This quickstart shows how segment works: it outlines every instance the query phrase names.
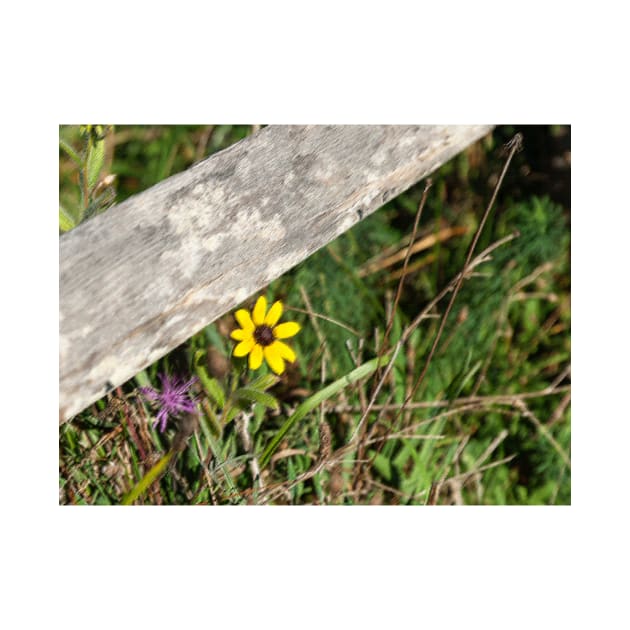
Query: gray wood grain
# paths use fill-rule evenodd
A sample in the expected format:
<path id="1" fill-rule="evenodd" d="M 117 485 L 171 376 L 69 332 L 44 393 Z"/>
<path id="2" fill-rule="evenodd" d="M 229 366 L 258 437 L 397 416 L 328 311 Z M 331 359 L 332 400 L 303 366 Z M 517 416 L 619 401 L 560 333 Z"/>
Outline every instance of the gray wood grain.
<path id="1" fill-rule="evenodd" d="M 108 210 L 60 238 L 60 422 L 65 421 L 215 320 L 432 171 L 490 130 L 491 126 L 270 126 L 250 137 Z"/>

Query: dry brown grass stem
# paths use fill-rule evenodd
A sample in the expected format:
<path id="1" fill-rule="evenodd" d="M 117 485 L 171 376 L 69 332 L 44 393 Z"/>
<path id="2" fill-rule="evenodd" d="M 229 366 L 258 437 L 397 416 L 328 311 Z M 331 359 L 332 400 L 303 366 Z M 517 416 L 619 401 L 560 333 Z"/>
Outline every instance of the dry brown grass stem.
<path id="1" fill-rule="evenodd" d="M 198 431 L 195 431 L 194 434 L 195 441 L 200 462 L 202 462 L 202 468 L 206 484 L 208 488 L 213 505 L 217 505 L 218 503 L 214 492 L 212 480 L 208 471 L 208 463 L 205 456 L 203 455 L 203 451 L 199 437 Z M 211 449 L 209 449 L 209 455 L 212 455 Z M 198 495 L 199 491 L 195 494 Z"/>
<path id="2" fill-rule="evenodd" d="M 561 420 L 564 413 L 571 400 L 571 393 L 569 390 L 565 395 L 556 408 L 553 413 L 550 417 L 546 424 L 550 427 L 555 424 Z"/>
<path id="3" fill-rule="evenodd" d="M 514 404 L 516 400 L 530 399 L 553 395 L 565 392 L 570 392 L 571 385 L 559 386 L 552 385 L 544 389 L 532 392 L 526 392 L 515 394 L 510 394 L 487 396 L 473 396 L 458 398 L 452 400 L 420 401 L 408 403 L 405 408 L 408 409 L 425 409 L 429 408 L 474 405 L 478 408 L 482 408 L 492 404 Z M 370 411 L 377 411 L 381 410 L 390 411 L 396 411 L 402 409 L 404 403 L 394 403 L 390 404 L 373 404 Z M 328 409 L 337 412 L 356 412 L 360 411 L 360 407 L 353 405 L 348 405 L 338 404 Z M 461 411 L 461 407 L 457 408 Z"/>
<path id="4" fill-rule="evenodd" d="M 448 287 L 451 297 L 443 314 L 436 334 L 423 368 L 411 391 L 407 393 L 405 399 L 392 424 L 396 426 L 406 406 L 412 399 L 425 377 L 442 335 L 451 310 L 465 278 L 472 270 L 473 256 L 476 246 L 503 182 L 507 170 L 516 151 L 520 149 L 522 144 L 522 136 L 518 133 L 511 142 L 509 153 L 492 195 L 470 245 L 462 271 Z M 391 359 L 382 375 L 378 369 L 375 375 L 377 383 L 372 392 L 369 404 L 363 412 L 349 443 L 357 441 L 359 460 L 363 459 L 365 448 L 365 440 L 370 438 L 367 433 L 367 418 L 376 398 L 392 368 L 395 359 L 402 345 L 411 333 L 414 322 L 419 321 L 417 317 L 403 334 L 393 350 Z M 379 358 L 384 355 L 401 291 L 405 273 L 420 217 L 431 183 L 429 179 L 426 186 L 418 210 L 410 244 L 407 250 L 402 275 L 399 281 L 396 297 L 389 319 L 383 341 L 378 353 Z M 366 468 L 360 466 L 355 468 L 353 488 L 356 492 L 361 492 L 362 479 Z M 473 260 L 487 261 L 489 254 L 488 248 Z M 374 459 L 383 446 L 384 441 L 370 460 Z M 506 242 L 516 235 L 512 234 L 506 239 L 500 239 Z M 371 435 L 377 428 L 374 424 Z M 429 312 L 426 308 L 421 315 Z M 441 292 L 437 298 L 443 297 Z"/>
<path id="5" fill-rule="evenodd" d="M 336 376 L 335 363 L 332 358 L 325 335 L 322 332 L 317 321 L 317 315 L 313 310 L 311 301 L 305 288 L 300 284 L 299 291 L 306 307 L 306 311 L 313 327 L 323 353 L 320 369 L 321 382 L 323 387 L 326 381 L 326 362 L 330 365 L 332 370 L 333 376 Z M 325 402 L 320 403 L 320 422 L 325 422 L 325 417 L 326 409 Z M 340 395 L 342 401 L 347 401 L 347 396 L 343 390 Z"/>
<path id="6" fill-rule="evenodd" d="M 313 454 L 304 449 L 292 448 L 287 448 L 279 451 L 274 454 L 271 458 L 270 463 L 272 466 L 277 462 L 283 459 L 290 457 L 297 456 L 295 455 L 305 456 L 314 460 L 315 456 Z"/>
<path id="7" fill-rule="evenodd" d="M 432 483 L 431 488 L 431 499 L 433 505 L 437 504 L 441 490 L 447 478 L 448 473 L 451 467 L 459 468 L 459 460 L 470 439 L 470 434 L 466 434 L 461 440 L 456 450 L 451 459 L 450 465 L 446 467 L 440 479 L 436 482 Z M 463 500 L 461 494 L 461 486 L 456 486 L 452 488 L 452 493 L 454 496 L 454 502 L 457 504 L 463 504 Z"/>
<path id="8" fill-rule="evenodd" d="M 304 311 L 308 316 L 311 322 L 311 324 L 319 342 L 320 346 L 323 350 L 324 357 L 328 362 L 329 364 L 333 365 L 332 358 L 328 346 L 325 335 L 323 335 L 317 321 L 317 317 L 312 308 L 312 304 L 306 291 L 302 285 L 300 285 L 299 290 L 303 301 L 306 306 L 306 311 Z"/>
<path id="9" fill-rule="evenodd" d="M 565 368 L 552 383 L 550 386 L 550 388 L 556 389 L 559 384 L 560 383 L 568 376 L 570 375 L 571 371 L 571 366 L 570 364 L 565 367 Z"/>
<path id="10" fill-rule="evenodd" d="M 197 143 L 195 155 L 195 162 L 198 162 L 203 159 L 206 154 L 207 147 L 210 141 L 212 135 L 215 129 L 215 125 L 208 125 L 202 129 Z"/>
<path id="11" fill-rule="evenodd" d="M 508 320 L 508 314 L 510 305 L 514 299 L 514 296 L 529 284 L 536 281 L 541 275 L 553 269 L 554 262 L 546 262 L 538 267 L 531 273 L 517 282 L 509 289 L 507 297 L 502 304 L 496 322 L 496 332 L 491 345 L 484 359 L 483 364 L 472 390 L 473 395 L 476 395 L 485 380 L 489 367 L 493 359 L 500 337 L 506 334 L 506 328 Z"/>
<path id="12" fill-rule="evenodd" d="M 401 498 L 408 502 L 409 501 L 420 498 L 427 493 L 426 489 L 412 495 L 408 494 L 390 486 L 381 483 L 376 480 L 371 478 L 369 481 L 369 485 L 383 490 Z"/>
<path id="13" fill-rule="evenodd" d="M 249 430 L 249 423 L 254 412 L 243 411 L 238 414 L 235 420 L 236 429 L 241 441 L 244 450 L 249 456 L 248 462 L 253 479 L 253 483 L 258 485 L 258 489 L 261 493 L 265 487 L 262 476 L 258 459 L 254 452 L 252 439 Z M 261 503 L 265 500 L 261 498 Z"/>
<path id="14" fill-rule="evenodd" d="M 438 257 L 434 254 L 428 254 L 421 259 L 415 262 L 404 269 L 400 269 L 392 272 L 387 276 L 387 281 L 393 281 L 407 276 L 418 271 L 423 268 L 435 262 Z"/>
<path id="15" fill-rule="evenodd" d="M 445 483 L 456 481 L 460 481 L 464 484 L 472 477 L 486 470 L 499 466 L 512 460 L 518 455 L 513 454 L 506 457 L 475 469 L 456 475 L 445 480 Z"/>
<path id="16" fill-rule="evenodd" d="M 311 478 L 325 468 L 342 462 L 344 456 L 353 451 L 359 446 L 359 436 L 371 411 L 375 408 L 375 401 L 381 389 L 392 369 L 399 351 L 422 320 L 432 317 L 430 313 L 435 307 L 456 285 L 460 281 L 472 276 L 472 272 L 475 268 L 491 259 L 491 252 L 506 243 L 517 237 L 518 233 L 513 233 L 497 241 L 484 250 L 477 256 L 458 274 L 448 284 L 416 317 L 403 331 L 399 340 L 392 350 L 392 354 L 371 396 L 367 407 L 363 410 L 362 415 L 348 443 L 336 451 L 328 460 L 320 462 L 297 478 L 291 486 Z M 392 408 L 403 410 L 403 405 L 393 405 Z M 356 459 L 360 462 L 365 461 L 361 458 Z M 445 400 L 444 405 L 449 405 Z"/>
<path id="17" fill-rule="evenodd" d="M 484 408 L 477 404 L 471 404 L 462 406 L 439 413 L 431 417 L 408 426 L 396 433 L 388 433 L 383 436 L 379 436 L 368 439 L 367 444 L 382 443 L 390 439 L 413 439 L 419 437 L 425 439 L 432 437 L 443 437 L 445 436 L 433 435 L 422 436 L 414 432 L 421 428 L 440 420 L 470 412 L 475 412 Z"/>
<path id="18" fill-rule="evenodd" d="M 571 462 L 569 457 L 560 444 L 555 439 L 548 429 L 531 411 L 523 400 L 519 400 L 515 402 L 516 408 L 521 412 L 523 416 L 532 422 L 536 428 L 549 442 L 560 456 L 565 464 L 570 470 L 571 466 Z"/>
<path id="19" fill-rule="evenodd" d="M 299 475 L 293 481 L 279 483 L 272 486 L 268 486 L 264 491 L 259 494 L 259 498 L 268 501 L 272 501 L 278 497 L 286 494 L 297 485 L 310 479 L 326 469 L 344 462 L 346 456 L 351 449 L 346 446 L 341 448 L 336 451 L 327 459 L 321 460 L 305 472 Z"/>
<path id="20" fill-rule="evenodd" d="M 416 237 L 415 232 L 411 235 L 410 243 L 402 249 L 394 254 L 383 258 L 382 254 L 367 262 L 356 274 L 360 277 L 364 277 L 385 269 L 405 259 L 408 259 L 412 255 L 430 248 L 436 244 L 444 242 L 454 237 L 463 235 L 468 232 L 468 228 L 463 226 L 456 226 L 442 228 L 434 234 L 427 235 L 414 243 Z"/>
<path id="21" fill-rule="evenodd" d="M 430 313 L 440 301 L 451 291 L 459 280 L 471 275 L 473 269 L 481 264 L 490 260 L 489 254 L 497 248 L 515 238 L 518 233 L 513 233 L 497 241 L 491 245 L 482 252 L 474 259 L 458 274 L 449 283 L 416 317 L 404 330 L 399 340 L 392 350 L 392 355 L 380 378 L 378 383 L 373 392 L 367 407 L 359 421 L 351 439 L 350 444 L 354 443 L 357 435 L 365 422 L 368 415 L 374 407 L 376 398 L 381 389 L 393 366 L 396 358 L 401 348 L 407 341 L 409 337 L 422 320 L 433 317 Z M 402 412 L 403 405 L 399 406 Z"/>
<path id="22" fill-rule="evenodd" d="M 429 178 L 426 183 L 418 208 L 415 219 L 409 245 L 406 250 L 403 267 L 403 274 L 399 280 L 396 293 L 393 304 L 391 308 L 382 345 L 382 352 L 386 350 L 398 305 L 403 288 L 405 271 L 407 269 L 412 250 L 412 246 L 416 237 L 420 219 L 424 208 L 429 191 L 432 185 L 432 180 Z"/>
<path id="23" fill-rule="evenodd" d="M 479 466 L 485 462 L 496 449 L 505 439 L 509 434 L 508 429 L 503 429 L 494 439 L 488 446 L 475 462 L 472 467 L 473 469 Z"/>
<path id="24" fill-rule="evenodd" d="M 346 324 L 335 319 L 319 313 L 295 307 L 285 306 L 285 311 L 296 312 L 309 315 L 311 317 L 325 320 L 346 330 L 352 334 L 357 337 L 362 337 L 362 333 L 352 328 Z"/>
<path id="25" fill-rule="evenodd" d="M 473 258 L 473 254 L 488 217 L 491 211 L 509 166 L 514 155 L 522 147 L 522 138 L 521 134 L 517 134 L 512 141 L 508 156 L 489 202 L 484 213 L 470 245 L 464 265 L 464 269 L 468 268 Z M 437 332 L 423 368 L 414 386 L 410 395 L 406 397 L 405 403 L 410 402 L 424 379 L 432 359 L 435 353 L 454 303 L 463 283 L 464 275 L 462 272 L 454 287 L 450 300 L 443 315 Z"/>
<path id="26" fill-rule="evenodd" d="M 514 284 L 510 290 L 510 293 L 515 294 L 519 292 L 529 284 L 535 281 L 543 274 L 550 271 L 554 268 L 554 262 L 548 261 L 538 267 L 531 273 Z"/>
<path id="27" fill-rule="evenodd" d="M 403 432 L 396 434 L 390 434 L 380 437 L 371 438 L 365 441 L 365 445 L 380 444 L 387 441 L 400 439 L 409 440 L 436 440 L 443 439 L 447 436 L 444 434 L 418 434 L 410 432 Z M 432 419 L 433 422 L 436 419 Z"/>

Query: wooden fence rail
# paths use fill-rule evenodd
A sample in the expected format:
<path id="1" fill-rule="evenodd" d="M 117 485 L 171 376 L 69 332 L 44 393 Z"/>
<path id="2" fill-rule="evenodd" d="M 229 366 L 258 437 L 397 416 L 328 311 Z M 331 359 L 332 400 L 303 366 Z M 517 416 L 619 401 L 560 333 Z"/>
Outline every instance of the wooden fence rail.
<path id="1" fill-rule="evenodd" d="M 491 130 L 490 126 L 271 126 L 131 198 L 60 237 L 60 422 L 67 420 L 113 388 L 118 386 L 364 218 Z"/>

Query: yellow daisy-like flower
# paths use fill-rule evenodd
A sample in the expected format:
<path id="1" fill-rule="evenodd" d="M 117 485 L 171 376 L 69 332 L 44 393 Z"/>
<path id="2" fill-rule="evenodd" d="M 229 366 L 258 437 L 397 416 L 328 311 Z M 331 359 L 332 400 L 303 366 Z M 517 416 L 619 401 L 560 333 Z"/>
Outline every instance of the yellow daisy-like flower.
<path id="1" fill-rule="evenodd" d="M 296 354 L 289 346 L 279 340 L 293 337 L 300 329 L 300 325 L 296 322 L 286 322 L 277 324 L 284 310 L 281 301 L 275 301 L 267 313 L 267 302 L 265 296 L 260 296 L 257 300 L 251 315 L 244 309 L 240 309 L 235 313 L 235 317 L 241 328 L 231 331 L 231 338 L 240 342 L 235 347 L 233 353 L 235 357 L 243 357 L 249 354 L 249 368 L 255 370 L 260 367 L 264 358 L 273 372 L 281 375 L 285 369 L 285 360 L 293 363 L 296 359 Z"/>

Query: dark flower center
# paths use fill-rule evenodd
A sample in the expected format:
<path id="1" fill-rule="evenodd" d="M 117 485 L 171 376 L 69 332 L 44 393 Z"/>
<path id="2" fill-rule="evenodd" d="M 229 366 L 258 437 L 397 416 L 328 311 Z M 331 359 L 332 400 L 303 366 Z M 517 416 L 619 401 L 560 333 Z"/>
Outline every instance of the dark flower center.
<path id="1" fill-rule="evenodd" d="M 267 346 L 271 344 L 274 340 L 274 336 L 272 330 L 269 326 L 263 325 L 257 327 L 254 332 L 254 337 L 256 342 L 262 346 Z"/>

